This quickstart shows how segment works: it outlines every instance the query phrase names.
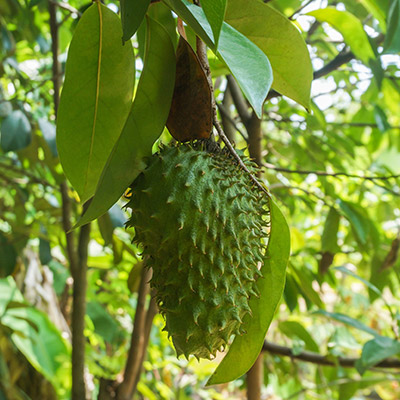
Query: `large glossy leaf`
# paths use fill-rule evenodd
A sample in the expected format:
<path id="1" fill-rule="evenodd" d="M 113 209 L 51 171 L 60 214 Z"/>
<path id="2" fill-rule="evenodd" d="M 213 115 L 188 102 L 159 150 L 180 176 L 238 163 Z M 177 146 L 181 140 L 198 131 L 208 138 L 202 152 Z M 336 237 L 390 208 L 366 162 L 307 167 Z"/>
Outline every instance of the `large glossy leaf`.
<path id="1" fill-rule="evenodd" d="M 261 118 L 262 112 L 262 107 L 271 86 L 273 78 L 272 69 L 268 58 L 261 49 L 239 32 L 228 24 L 224 23 L 221 30 L 218 48 L 218 55 L 223 59 L 240 86 L 253 108 L 259 118 Z M 195 32 L 199 36 L 212 48 L 215 47 L 213 34 L 212 30 L 202 9 L 184 0 L 179 3 L 179 7 L 175 7 L 177 2 L 173 0 L 165 0 L 165 2 L 187 22 Z"/>
<path id="2" fill-rule="evenodd" d="M 79 22 L 70 46 L 66 68 L 66 76 L 59 107 L 57 129 L 57 147 L 64 172 L 84 202 L 93 195 L 99 178 L 113 146 L 118 138 L 131 106 L 134 81 L 134 59 L 131 43 L 122 44 L 121 37 L 122 33 L 120 19 L 111 10 L 97 2 L 89 7 Z"/>
<path id="3" fill-rule="evenodd" d="M 27 147 L 31 141 L 31 127 L 28 119 L 24 113 L 19 110 L 15 110 L 6 117 L 3 121 L 1 125 L 1 132 L 0 141 L 1 147 L 4 152 L 13 151 L 17 151 Z"/>
<path id="4" fill-rule="evenodd" d="M 114 204 L 145 166 L 144 157 L 151 155 L 152 145 L 161 133 L 165 125 L 170 107 L 173 92 L 175 75 L 175 55 L 173 45 L 170 37 L 165 29 L 152 19 L 147 18 L 147 33 L 144 65 L 134 101 L 130 112 L 120 137 L 115 145 L 104 169 L 93 199 L 88 209 L 79 222 L 78 226 L 88 222 L 103 214 Z"/>
<path id="5" fill-rule="evenodd" d="M 64 386 L 65 376 L 61 376 L 61 370 L 69 367 L 69 349 L 61 334 L 44 313 L 32 307 L 22 305 L 23 297 L 12 278 L 0 280 L 0 299 L 3 304 L 9 304 L 14 301 L 21 303 L 19 307 L 8 307 L 3 311 L 1 319 L 1 324 L 8 327 L 13 332 L 11 338 L 15 345 L 28 360 L 36 370 L 41 373 L 56 386 Z"/>
<path id="6" fill-rule="evenodd" d="M 261 350 L 268 329 L 277 306 L 281 298 L 285 282 L 286 268 L 290 251 L 290 232 L 285 218 L 273 200 L 270 200 L 271 222 L 271 233 L 265 258 L 264 264 L 261 270 L 263 273 L 263 278 L 258 281 L 258 286 L 260 290 L 260 298 L 254 298 L 250 301 L 253 317 L 246 316 L 243 327 L 247 333 L 241 336 L 236 336 L 227 354 L 211 377 L 207 384 L 210 385 L 231 381 L 241 376 L 249 370 L 257 358 Z"/>
<path id="7" fill-rule="evenodd" d="M 340 215 L 335 208 L 331 207 L 327 216 L 324 227 L 323 233 L 321 239 L 321 251 L 324 252 L 328 251 L 332 253 L 336 253 L 339 249 L 339 247 L 337 244 L 337 239 L 338 231 L 339 227 Z"/>
<path id="8" fill-rule="evenodd" d="M 388 16 L 388 27 L 384 45 L 384 53 L 396 53 L 400 52 L 400 0 L 393 0 L 391 4 Z"/>
<path id="9" fill-rule="evenodd" d="M 382 4 L 379 1 L 375 0 L 360 0 L 361 4 L 378 20 L 379 24 L 380 27 L 383 32 L 386 32 L 386 11 Z"/>
<path id="10" fill-rule="evenodd" d="M 196 33 L 211 49 L 215 49 L 214 39 L 212 29 L 208 31 L 203 28 L 202 24 L 198 21 L 196 17 L 187 6 L 189 3 L 185 3 L 181 0 L 163 0 L 166 5 L 172 10 L 190 26 Z M 204 17 L 206 19 L 205 14 Z"/>
<path id="11" fill-rule="evenodd" d="M 311 84 L 313 77 L 313 71 L 309 53 L 306 44 L 299 31 L 290 20 L 273 8 L 257 0 L 228 0 L 228 6 L 225 21 L 247 37 L 259 47 L 268 57 L 272 66 L 274 79 L 271 87 L 282 94 L 288 96 L 309 110 Z"/>
<path id="12" fill-rule="evenodd" d="M 302 340 L 305 344 L 306 349 L 314 352 L 319 353 L 319 347 L 310 334 L 303 325 L 296 321 L 290 320 L 286 320 L 288 321 L 283 321 L 279 323 L 279 329 L 287 336 L 291 338 L 297 337 Z"/>
<path id="13" fill-rule="evenodd" d="M 224 19 L 227 4 L 227 0 L 202 0 L 201 5 L 203 9 L 209 23 L 212 29 L 213 34 L 214 38 L 215 48 L 216 49 L 218 45 L 219 37 L 222 26 Z"/>
<path id="14" fill-rule="evenodd" d="M 150 3 L 150 0 L 120 0 L 121 10 L 121 17 L 123 32 L 123 40 L 126 41 L 132 37 L 139 27 L 143 20 Z"/>
<path id="15" fill-rule="evenodd" d="M 361 358 L 357 361 L 356 366 L 357 370 L 362 374 L 369 368 L 377 364 L 383 360 L 389 357 L 400 354 L 400 342 L 396 340 L 386 337 L 379 336 L 367 342 L 363 347 Z"/>
<path id="16" fill-rule="evenodd" d="M 369 65 L 371 59 L 375 59 L 375 54 L 369 42 L 368 37 L 363 28 L 361 21 L 354 15 L 346 11 L 341 11 L 331 7 L 322 8 L 311 12 L 307 14 L 314 17 L 321 22 L 327 22 L 334 28 L 340 32 L 343 37 L 345 42 L 356 56 L 360 60 L 367 65 Z"/>

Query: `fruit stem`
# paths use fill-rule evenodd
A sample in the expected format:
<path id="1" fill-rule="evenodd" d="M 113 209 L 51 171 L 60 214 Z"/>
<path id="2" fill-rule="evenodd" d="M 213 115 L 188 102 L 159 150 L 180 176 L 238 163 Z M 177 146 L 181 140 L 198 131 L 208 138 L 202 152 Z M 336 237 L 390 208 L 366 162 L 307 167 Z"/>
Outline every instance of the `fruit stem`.
<path id="1" fill-rule="evenodd" d="M 227 148 L 231 154 L 235 159 L 243 170 L 248 174 L 250 178 L 256 186 L 259 189 L 265 193 L 270 197 L 270 195 L 268 191 L 249 170 L 243 162 L 239 155 L 238 155 L 230 141 L 224 132 L 218 120 L 217 113 L 217 107 L 214 95 L 214 91 L 208 57 L 205 43 L 196 35 L 196 45 L 197 55 L 204 70 L 210 87 L 212 102 L 212 106 L 213 124 L 216 129 L 220 139 L 222 140 Z M 199 2 L 195 0 L 193 3 L 199 5 Z"/>

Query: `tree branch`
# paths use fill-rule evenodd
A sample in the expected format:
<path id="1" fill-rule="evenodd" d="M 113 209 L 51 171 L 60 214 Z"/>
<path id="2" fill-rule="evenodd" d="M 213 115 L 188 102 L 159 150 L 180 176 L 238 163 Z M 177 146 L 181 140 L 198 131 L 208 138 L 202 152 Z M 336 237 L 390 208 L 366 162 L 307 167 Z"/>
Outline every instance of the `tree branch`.
<path id="1" fill-rule="evenodd" d="M 117 400 L 131 400 L 133 397 L 135 389 L 135 381 L 141 367 L 141 362 L 143 357 L 145 338 L 144 334 L 146 321 L 146 310 L 145 312 L 146 297 L 149 291 L 149 286 L 148 282 L 151 276 L 151 273 L 148 268 L 143 267 L 140 284 L 138 292 L 137 305 L 134 320 L 134 325 L 131 339 L 131 343 L 126 364 L 122 383 L 119 385 L 117 392 Z"/>
<path id="2" fill-rule="evenodd" d="M 356 362 L 360 358 L 343 358 L 339 357 L 336 362 L 333 361 L 326 356 L 311 352 L 307 351 L 304 351 L 298 354 L 294 354 L 291 348 L 283 346 L 278 345 L 264 340 L 262 351 L 283 356 L 287 356 L 301 361 L 308 362 L 314 364 L 328 366 L 332 366 L 336 367 L 338 365 L 348 368 L 354 368 Z M 395 369 L 400 368 L 400 360 L 393 358 L 387 358 L 374 366 L 374 367 Z"/>
<path id="3" fill-rule="evenodd" d="M 366 176 L 354 174 L 343 172 L 339 172 L 331 173 L 323 171 L 307 170 L 294 170 L 286 168 L 274 166 L 274 165 L 269 163 L 265 163 L 262 165 L 268 169 L 271 169 L 276 171 L 295 174 L 299 174 L 303 175 L 314 174 L 318 176 L 328 176 L 338 178 L 342 176 L 352 178 L 367 180 L 373 181 L 376 180 L 380 180 L 385 181 L 391 179 L 396 179 L 400 178 L 400 174 L 391 175 L 373 176 Z"/>
<path id="4" fill-rule="evenodd" d="M 86 307 L 87 271 L 88 245 L 90 238 L 90 223 L 81 227 L 78 242 L 78 262 L 75 271 L 72 270 L 73 284 L 72 333 L 72 380 L 73 384 L 72 391 L 72 400 L 81 400 L 86 398 L 86 388 L 84 376 L 85 358 L 85 345 L 86 339 L 84 334 Z"/>
<path id="5" fill-rule="evenodd" d="M 154 295 L 152 295 L 146 315 L 145 321 L 144 334 L 144 339 L 142 356 L 140 362 L 140 367 L 137 374 L 135 378 L 134 389 L 134 393 L 136 390 L 136 388 L 140 380 L 141 373 L 143 368 L 143 363 L 145 359 L 147 351 L 146 350 L 148 346 L 151 330 L 153 324 L 153 320 L 155 316 L 158 312 L 158 307 L 156 303 Z"/>
<path id="6" fill-rule="evenodd" d="M 234 127 L 237 132 L 241 135 L 246 142 L 248 142 L 248 138 L 246 134 L 239 128 L 234 120 L 229 113 L 224 104 L 216 103 L 217 107 L 220 112 L 224 131 L 227 132 L 227 128 L 230 127 L 228 128 Z M 227 135 L 230 140 L 232 139 Z"/>
<path id="7" fill-rule="evenodd" d="M 245 126 L 248 124 L 251 118 L 251 115 L 248 109 L 249 108 L 245 99 L 235 79 L 231 75 L 227 75 L 227 84 L 232 96 L 233 102 L 241 120 Z"/>
<path id="8" fill-rule="evenodd" d="M 236 129 L 240 134 L 235 122 L 231 117 L 230 108 L 233 103 L 231 94 L 228 86 L 226 86 L 223 98 L 222 103 L 216 103 L 217 107 L 220 112 L 220 115 L 223 129 L 226 134 L 228 138 L 231 142 L 235 142 L 235 133 Z"/>
<path id="9" fill-rule="evenodd" d="M 65 10 L 72 14 L 77 14 L 75 15 L 81 16 L 82 14 L 80 11 L 73 7 L 69 4 L 65 2 L 60 2 L 52 0 L 49 0 L 49 4 L 50 3 L 54 6 Z"/>

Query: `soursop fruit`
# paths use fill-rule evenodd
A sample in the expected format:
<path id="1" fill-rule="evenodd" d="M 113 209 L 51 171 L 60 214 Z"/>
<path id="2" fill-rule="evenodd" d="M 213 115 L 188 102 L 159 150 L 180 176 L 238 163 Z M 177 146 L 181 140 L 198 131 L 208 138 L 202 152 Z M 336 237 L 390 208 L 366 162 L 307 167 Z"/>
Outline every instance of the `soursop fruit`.
<path id="1" fill-rule="evenodd" d="M 248 298 L 259 295 L 255 280 L 261 276 L 260 268 L 265 253 L 268 228 L 268 204 L 265 194 L 253 186 L 249 177 L 228 152 L 218 149 L 207 151 L 203 142 L 192 144 L 182 144 L 164 148 L 150 158 L 148 166 L 131 185 L 132 197 L 127 206 L 132 209 L 132 216 L 126 225 L 135 227 L 135 241 L 141 244 L 146 265 L 154 270 L 151 285 L 155 290 L 158 306 L 166 321 L 165 329 L 171 337 L 178 355 L 183 354 L 188 358 L 190 354 L 200 358 L 210 358 L 226 346 L 231 336 L 245 333 L 242 325 L 244 316 L 251 311 Z M 254 172 L 256 165 L 247 159 L 245 165 Z"/>

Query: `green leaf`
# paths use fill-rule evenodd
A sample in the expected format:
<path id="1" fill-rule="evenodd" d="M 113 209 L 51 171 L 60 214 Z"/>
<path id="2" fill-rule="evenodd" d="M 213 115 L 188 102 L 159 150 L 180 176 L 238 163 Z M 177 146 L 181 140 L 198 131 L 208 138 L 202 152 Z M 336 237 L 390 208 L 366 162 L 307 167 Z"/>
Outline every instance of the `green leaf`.
<path id="1" fill-rule="evenodd" d="M 323 310 L 319 310 L 313 314 L 320 314 L 326 316 L 326 317 L 334 319 L 345 324 L 353 327 L 356 329 L 363 331 L 372 335 L 376 337 L 379 336 L 378 332 L 377 332 L 373 329 L 365 325 L 361 322 L 353 318 L 343 314 L 330 312 Z"/>
<path id="2" fill-rule="evenodd" d="M 105 341 L 116 346 L 122 334 L 122 330 L 121 327 L 111 315 L 107 312 L 105 307 L 99 303 L 93 301 L 89 301 L 87 305 L 87 313 L 93 323 L 96 333 L 102 337 Z"/>
<path id="3" fill-rule="evenodd" d="M 45 118 L 39 118 L 38 120 L 38 124 L 43 136 L 49 147 L 52 155 L 57 158 L 58 154 L 56 143 L 56 128 L 54 124 L 49 121 Z"/>
<path id="4" fill-rule="evenodd" d="M 342 266 L 338 266 L 340 267 L 335 267 L 334 269 L 339 271 L 352 277 L 362 282 L 363 283 L 370 289 L 380 297 L 383 297 L 383 294 L 381 290 L 380 290 L 374 285 L 370 282 L 362 278 L 348 269 Z"/>
<path id="5" fill-rule="evenodd" d="M 345 42 L 358 59 L 368 66 L 370 59 L 375 59 L 375 55 L 368 39 L 368 37 L 363 28 L 362 22 L 354 15 L 346 11 L 341 11 L 331 7 L 327 7 L 325 8 L 316 10 L 307 14 L 314 17 L 321 22 L 327 22 L 335 29 L 340 32 L 343 37 Z"/>
<path id="6" fill-rule="evenodd" d="M 400 0 L 392 0 L 388 15 L 388 26 L 384 44 L 384 53 L 391 54 L 400 52 Z"/>
<path id="7" fill-rule="evenodd" d="M 5 277 L 13 273 L 16 265 L 17 257 L 17 253 L 13 245 L 8 241 L 7 237 L 0 232 L 0 277 Z"/>
<path id="8" fill-rule="evenodd" d="M 287 336 L 291 338 L 298 338 L 302 340 L 305 344 L 306 349 L 314 352 L 319 353 L 319 348 L 317 344 L 309 333 L 299 322 L 295 321 L 287 320 L 289 321 L 284 321 L 279 323 L 279 330 Z"/>
<path id="9" fill-rule="evenodd" d="M 386 11 L 382 6 L 379 1 L 373 0 L 360 0 L 361 3 L 366 9 L 370 13 L 378 20 L 380 28 L 382 32 L 386 32 L 386 20 L 385 11 Z"/>
<path id="10" fill-rule="evenodd" d="M 207 31 L 197 19 L 196 15 L 194 15 L 188 5 L 190 4 L 181 0 L 163 0 L 165 4 L 187 23 L 196 33 L 211 49 L 215 49 L 214 37 L 211 28 Z M 203 12 L 203 16 L 207 24 L 207 20 Z"/>
<path id="11" fill-rule="evenodd" d="M 69 349 L 57 328 L 53 325 L 45 314 L 38 310 L 31 307 L 8 308 L 1 318 L 2 325 L 6 326 L 13 331 L 11 338 L 15 345 L 28 360 L 36 370 L 45 376 L 55 387 L 59 388 L 65 386 L 65 369 L 70 367 L 69 355 Z M 13 300 L 22 301 L 23 297 L 12 279 L 0 280 L 1 294 L 1 298 L 8 298 L 8 301 Z"/>
<path id="12" fill-rule="evenodd" d="M 120 137 L 114 147 L 101 176 L 95 195 L 88 209 L 76 226 L 84 224 L 103 214 L 114 204 L 145 166 L 144 157 L 151 155 L 152 145 L 161 133 L 165 125 L 169 111 L 174 87 L 175 75 L 175 53 L 170 37 L 165 29 L 152 19 L 148 18 L 146 49 L 143 69 L 131 110 Z"/>
<path id="13" fill-rule="evenodd" d="M 370 228 L 370 226 L 367 218 L 364 216 L 360 207 L 355 204 L 346 201 L 340 200 L 339 205 L 341 210 L 350 223 L 354 231 L 356 236 L 361 244 L 366 244 L 368 235 Z"/>
<path id="14" fill-rule="evenodd" d="M 150 0 L 120 0 L 121 10 L 121 18 L 123 33 L 122 39 L 125 41 L 129 40 L 136 32 L 143 20 L 150 4 Z"/>
<path id="15" fill-rule="evenodd" d="M 96 2 L 87 9 L 78 24 L 70 46 L 66 68 L 66 77 L 59 105 L 57 128 L 57 147 L 64 172 L 78 193 L 83 203 L 94 194 L 98 180 L 113 147 L 118 138 L 131 106 L 134 82 L 134 60 L 131 42 L 121 44 L 121 24 L 118 16 L 100 2 Z"/>
<path id="16" fill-rule="evenodd" d="M 273 77 L 272 69 L 269 60 L 259 47 L 227 23 L 223 23 L 220 36 L 218 48 L 218 54 L 224 61 L 237 81 L 258 117 L 261 118 L 263 104 L 270 89 L 272 83 Z M 164 0 L 169 5 L 188 23 L 198 36 L 202 38 L 209 47 L 215 48 L 212 30 L 203 11 L 200 7 L 194 5 L 185 0 L 179 1 L 180 6 L 176 8 L 172 7 L 177 3 L 173 0 Z M 182 10 L 182 4 L 186 7 Z"/>
<path id="17" fill-rule="evenodd" d="M 385 132 L 391 128 L 389 123 L 385 112 L 382 108 L 375 104 L 374 109 L 374 115 L 376 123 L 378 128 L 381 132 Z"/>
<path id="18" fill-rule="evenodd" d="M 360 374 L 362 374 L 369 368 L 377 364 L 387 358 L 396 355 L 400 354 L 400 342 L 392 339 L 388 337 L 379 336 L 367 342 L 363 347 L 361 357 L 356 363 L 356 367 Z"/>
<path id="19" fill-rule="evenodd" d="M 170 36 L 175 49 L 176 49 L 178 38 L 176 27 L 176 21 L 173 16 L 170 8 L 161 2 L 157 2 L 152 4 L 148 11 L 147 15 L 156 21 L 166 29 Z M 145 22 L 143 26 L 145 29 Z M 139 37 L 138 40 L 139 43 Z M 144 43 L 144 37 L 143 40 Z"/>
<path id="20" fill-rule="evenodd" d="M 321 308 L 325 307 L 318 293 L 314 289 L 312 285 L 314 278 L 310 272 L 306 270 L 301 269 L 294 265 L 291 261 L 289 264 L 289 269 L 293 272 L 292 277 L 296 279 L 297 284 L 303 293 L 305 297 L 309 299 L 312 303 Z"/>
<path id="21" fill-rule="evenodd" d="M 17 151 L 27 147 L 31 141 L 31 127 L 28 119 L 24 113 L 20 110 L 15 110 L 6 117 L 3 121 L 1 125 L 1 130 L 0 145 L 4 152 L 13 151 Z"/>
<path id="22" fill-rule="evenodd" d="M 309 53 L 306 44 L 299 31 L 290 20 L 273 8 L 257 0 L 228 0 L 228 6 L 225 20 L 236 29 L 257 45 L 268 57 L 271 63 L 274 77 L 272 88 L 280 93 L 289 97 L 308 109 L 310 108 L 310 94 L 313 71 Z"/>
<path id="23" fill-rule="evenodd" d="M 321 251 L 324 252 L 328 251 L 332 253 L 336 253 L 339 249 L 337 243 L 337 236 L 339 227 L 340 215 L 335 208 L 331 207 L 325 222 L 323 233 L 321 239 Z"/>
<path id="24" fill-rule="evenodd" d="M 227 0 L 202 0 L 201 5 L 203 9 L 209 23 L 212 29 L 214 40 L 215 46 L 215 50 L 217 50 L 220 33 L 224 19 L 227 5 Z"/>
<path id="25" fill-rule="evenodd" d="M 254 316 L 246 316 L 243 326 L 247 334 L 240 336 L 236 336 L 227 354 L 209 380 L 207 385 L 223 383 L 231 381 L 239 377 L 248 371 L 254 363 L 261 351 L 265 336 L 270 324 L 277 306 L 281 298 L 285 282 L 286 268 L 290 251 L 290 232 L 285 218 L 274 201 L 270 198 L 271 226 L 271 232 L 263 266 L 261 270 L 264 276 L 257 283 L 260 290 L 260 298 L 254 298 L 250 300 L 250 305 Z"/>

